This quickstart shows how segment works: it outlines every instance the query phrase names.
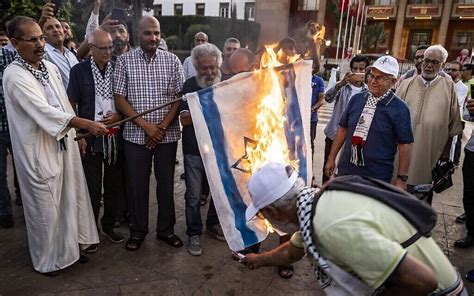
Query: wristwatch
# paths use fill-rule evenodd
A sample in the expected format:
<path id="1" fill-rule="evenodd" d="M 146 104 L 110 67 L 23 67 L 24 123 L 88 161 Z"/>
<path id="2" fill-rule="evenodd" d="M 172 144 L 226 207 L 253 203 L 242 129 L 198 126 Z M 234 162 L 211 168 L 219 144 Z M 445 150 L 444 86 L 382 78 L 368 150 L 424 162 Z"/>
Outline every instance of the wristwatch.
<path id="1" fill-rule="evenodd" d="M 397 175 L 397 178 L 403 181 L 404 182 L 406 182 L 408 180 L 408 176 L 406 175 Z"/>

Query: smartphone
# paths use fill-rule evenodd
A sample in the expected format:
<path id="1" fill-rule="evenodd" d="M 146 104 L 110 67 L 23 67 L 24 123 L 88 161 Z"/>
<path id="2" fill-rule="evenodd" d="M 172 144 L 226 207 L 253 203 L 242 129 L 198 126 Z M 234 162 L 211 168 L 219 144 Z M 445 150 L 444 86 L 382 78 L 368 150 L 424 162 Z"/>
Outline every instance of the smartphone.
<path id="1" fill-rule="evenodd" d="M 471 93 L 471 99 L 474 99 L 474 84 L 472 84 L 470 85 Z"/>
<path id="2" fill-rule="evenodd" d="M 364 82 L 365 80 L 365 73 L 354 73 L 353 78 L 354 81 Z"/>
<path id="3" fill-rule="evenodd" d="M 55 4 L 55 5 L 53 13 L 55 15 L 57 15 L 58 10 L 60 9 L 63 4 L 63 0 L 51 0 L 51 3 Z"/>
<path id="4" fill-rule="evenodd" d="M 113 8 L 112 10 L 111 17 L 112 19 L 117 20 L 121 20 L 126 21 L 126 15 L 125 10 L 117 8 Z"/>

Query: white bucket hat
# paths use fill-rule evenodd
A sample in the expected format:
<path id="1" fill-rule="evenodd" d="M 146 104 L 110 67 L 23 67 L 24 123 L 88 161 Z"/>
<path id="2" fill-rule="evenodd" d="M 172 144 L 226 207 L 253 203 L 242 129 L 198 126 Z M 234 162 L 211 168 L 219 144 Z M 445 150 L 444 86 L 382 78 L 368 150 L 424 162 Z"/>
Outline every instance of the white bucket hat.
<path id="1" fill-rule="evenodd" d="M 263 166 L 253 173 L 248 183 L 248 189 L 253 202 L 246 208 L 246 217 L 247 221 L 252 219 L 260 210 L 276 201 L 289 191 L 295 183 L 298 177 L 298 173 L 295 169 L 292 174 L 288 178 L 287 165 L 278 163 L 271 162 Z"/>

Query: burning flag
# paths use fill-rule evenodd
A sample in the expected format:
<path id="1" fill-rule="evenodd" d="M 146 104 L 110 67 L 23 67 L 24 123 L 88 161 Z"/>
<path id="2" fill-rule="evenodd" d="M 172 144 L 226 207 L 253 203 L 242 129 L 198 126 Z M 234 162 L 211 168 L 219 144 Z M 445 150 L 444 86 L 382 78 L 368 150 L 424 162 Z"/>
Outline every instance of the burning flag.
<path id="1" fill-rule="evenodd" d="M 311 61 L 303 61 L 278 67 L 277 56 L 272 49 L 267 49 L 267 53 L 262 59 L 262 65 L 267 68 L 258 71 L 237 75 L 231 79 L 195 93 L 185 95 L 188 101 L 199 146 L 218 216 L 227 241 L 232 250 L 237 251 L 261 241 L 267 236 L 269 229 L 264 220 L 257 218 L 247 223 L 245 216 L 246 207 L 251 201 L 247 188 L 247 184 L 252 172 L 268 162 L 273 161 L 290 164 L 297 168 L 302 178 L 309 184 L 312 177 L 312 167 L 309 129 L 311 97 Z"/>

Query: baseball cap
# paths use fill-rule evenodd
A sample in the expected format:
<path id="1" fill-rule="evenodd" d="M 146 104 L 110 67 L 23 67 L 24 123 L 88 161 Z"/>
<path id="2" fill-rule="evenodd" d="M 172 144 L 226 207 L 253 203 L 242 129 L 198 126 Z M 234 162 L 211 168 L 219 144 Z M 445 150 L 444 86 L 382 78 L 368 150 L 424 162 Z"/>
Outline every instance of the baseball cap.
<path id="1" fill-rule="evenodd" d="M 387 55 L 379 58 L 375 61 L 373 65 L 369 66 L 368 69 L 375 68 L 384 73 L 387 74 L 391 75 L 397 78 L 399 73 L 399 65 L 397 61 L 394 57 Z"/>
<path id="2" fill-rule="evenodd" d="M 280 198 L 292 188 L 298 177 L 298 173 L 295 169 L 291 175 L 292 176 L 288 176 L 287 169 L 287 165 L 279 163 L 271 162 L 266 164 L 253 173 L 248 183 L 248 189 L 253 202 L 246 208 L 246 217 L 247 221 L 252 219 L 261 209 L 271 204 Z"/>

